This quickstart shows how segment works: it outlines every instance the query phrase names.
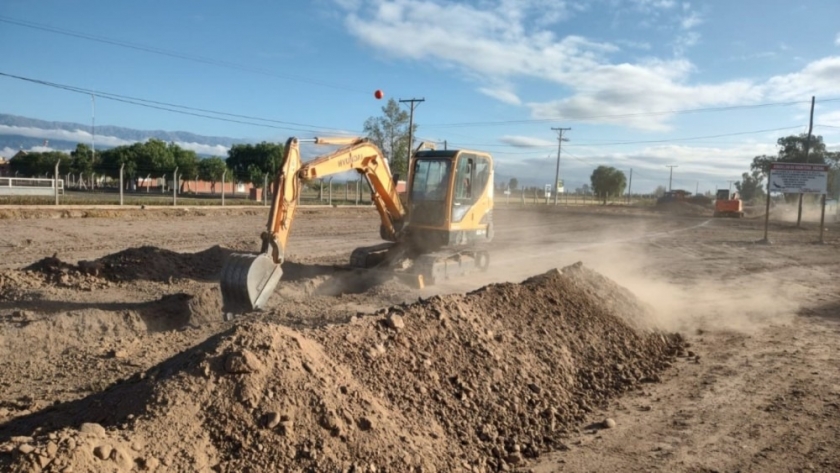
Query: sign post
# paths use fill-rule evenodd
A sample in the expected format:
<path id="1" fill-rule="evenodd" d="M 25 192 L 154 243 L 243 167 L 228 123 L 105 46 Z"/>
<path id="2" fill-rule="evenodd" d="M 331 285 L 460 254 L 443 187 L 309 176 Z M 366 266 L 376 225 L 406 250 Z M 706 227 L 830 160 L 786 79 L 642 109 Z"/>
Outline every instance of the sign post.
<path id="1" fill-rule="evenodd" d="M 825 207 L 825 195 L 827 191 L 828 171 L 829 166 L 822 164 L 790 163 L 771 163 L 771 165 L 767 188 L 767 200 L 765 220 L 765 230 L 764 243 L 770 243 L 768 236 L 770 201 L 770 192 L 804 194 L 818 194 L 823 196 L 822 201 L 823 215 Z M 824 216 L 821 220 L 820 237 L 820 242 L 823 243 Z"/>

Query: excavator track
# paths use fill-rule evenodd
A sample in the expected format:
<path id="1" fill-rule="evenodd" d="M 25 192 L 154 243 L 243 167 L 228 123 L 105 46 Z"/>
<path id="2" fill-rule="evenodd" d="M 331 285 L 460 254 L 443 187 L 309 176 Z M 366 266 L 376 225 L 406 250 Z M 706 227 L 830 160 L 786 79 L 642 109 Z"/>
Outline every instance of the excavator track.
<path id="1" fill-rule="evenodd" d="M 472 273 L 488 271 L 490 259 L 489 253 L 485 250 L 473 250 L 449 252 L 444 251 L 419 255 L 413 262 L 412 273 L 420 277 L 425 285 L 432 285 L 443 281 L 465 276 Z"/>

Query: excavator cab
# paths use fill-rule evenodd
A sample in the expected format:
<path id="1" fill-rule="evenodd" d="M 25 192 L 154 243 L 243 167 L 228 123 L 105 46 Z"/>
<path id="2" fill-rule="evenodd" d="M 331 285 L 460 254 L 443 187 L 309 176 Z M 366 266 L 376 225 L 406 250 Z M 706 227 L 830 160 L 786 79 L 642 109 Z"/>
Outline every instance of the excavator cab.
<path id="1" fill-rule="evenodd" d="M 492 159 L 489 154 L 464 150 L 431 150 L 417 152 L 413 158 L 411 178 L 409 183 L 408 224 L 409 235 L 413 244 L 427 250 L 485 242 L 492 239 L 493 172 Z"/>

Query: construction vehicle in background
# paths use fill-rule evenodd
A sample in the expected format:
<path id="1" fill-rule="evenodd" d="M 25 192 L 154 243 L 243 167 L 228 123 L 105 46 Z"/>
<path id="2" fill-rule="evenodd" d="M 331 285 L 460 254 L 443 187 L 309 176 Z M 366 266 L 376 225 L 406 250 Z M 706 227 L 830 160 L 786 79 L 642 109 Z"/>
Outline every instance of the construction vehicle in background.
<path id="1" fill-rule="evenodd" d="M 358 138 L 316 138 L 310 141 L 318 145 L 340 145 L 340 149 L 305 163 L 300 160 L 300 139 L 290 138 L 286 143 L 282 165 L 273 182 L 274 192 L 266 230 L 261 234 L 262 246 L 258 254 L 235 253 L 228 257 L 221 273 L 221 287 L 225 317 L 263 308 L 283 276 L 282 265 L 286 257 L 288 238 L 304 182 L 354 170 L 367 178 L 372 194 L 372 201 L 380 217 L 380 237 L 388 243 L 354 249 L 348 262 L 352 268 L 380 269 L 412 278 L 420 287 L 477 270 L 486 270 L 489 264 L 489 254 L 483 245 L 493 239 L 493 158 L 487 153 L 465 150 L 435 150 L 421 144 L 410 158 L 407 192 L 402 202 L 398 193 L 398 176 L 392 175 L 387 161 L 378 147 L 369 140 Z"/>
<path id="2" fill-rule="evenodd" d="M 716 194 L 715 207 L 713 215 L 715 217 L 725 217 L 742 218 L 744 215 L 743 208 L 743 204 L 738 192 L 731 192 L 727 189 L 719 189 Z"/>

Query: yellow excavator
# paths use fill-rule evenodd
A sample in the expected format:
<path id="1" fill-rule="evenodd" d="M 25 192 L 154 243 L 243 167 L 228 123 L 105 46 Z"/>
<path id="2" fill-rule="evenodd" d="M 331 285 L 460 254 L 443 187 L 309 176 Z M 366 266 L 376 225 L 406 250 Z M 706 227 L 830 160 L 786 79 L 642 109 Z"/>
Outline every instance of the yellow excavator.
<path id="1" fill-rule="evenodd" d="M 266 231 L 261 234 L 262 248 L 258 254 L 235 253 L 229 256 L 221 272 L 221 288 L 225 318 L 263 308 L 282 277 L 282 265 L 286 256 L 288 239 L 301 193 L 305 182 L 354 170 L 364 176 L 370 185 L 373 203 L 380 216 L 380 235 L 387 243 L 354 249 L 350 257 L 350 267 L 392 271 L 414 279 L 420 287 L 475 271 L 485 271 L 489 264 L 489 254 L 484 245 L 493 239 L 493 159 L 489 153 L 466 150 L 440 150 L 421 144 L 410 157 L 406 201 L 401 201 L 397 190 L 398 176 L 392 176 L 386 157 L 372 141 L 360 138 L 317 138 L 310 140 L 290 138 L 286 143 L 280 170 L 273 182 L 274 193 Z M 309 141 L 319 145 L 339 145 L 340 149 L 303 164 L 300 155 L 300 142 Z"/>

